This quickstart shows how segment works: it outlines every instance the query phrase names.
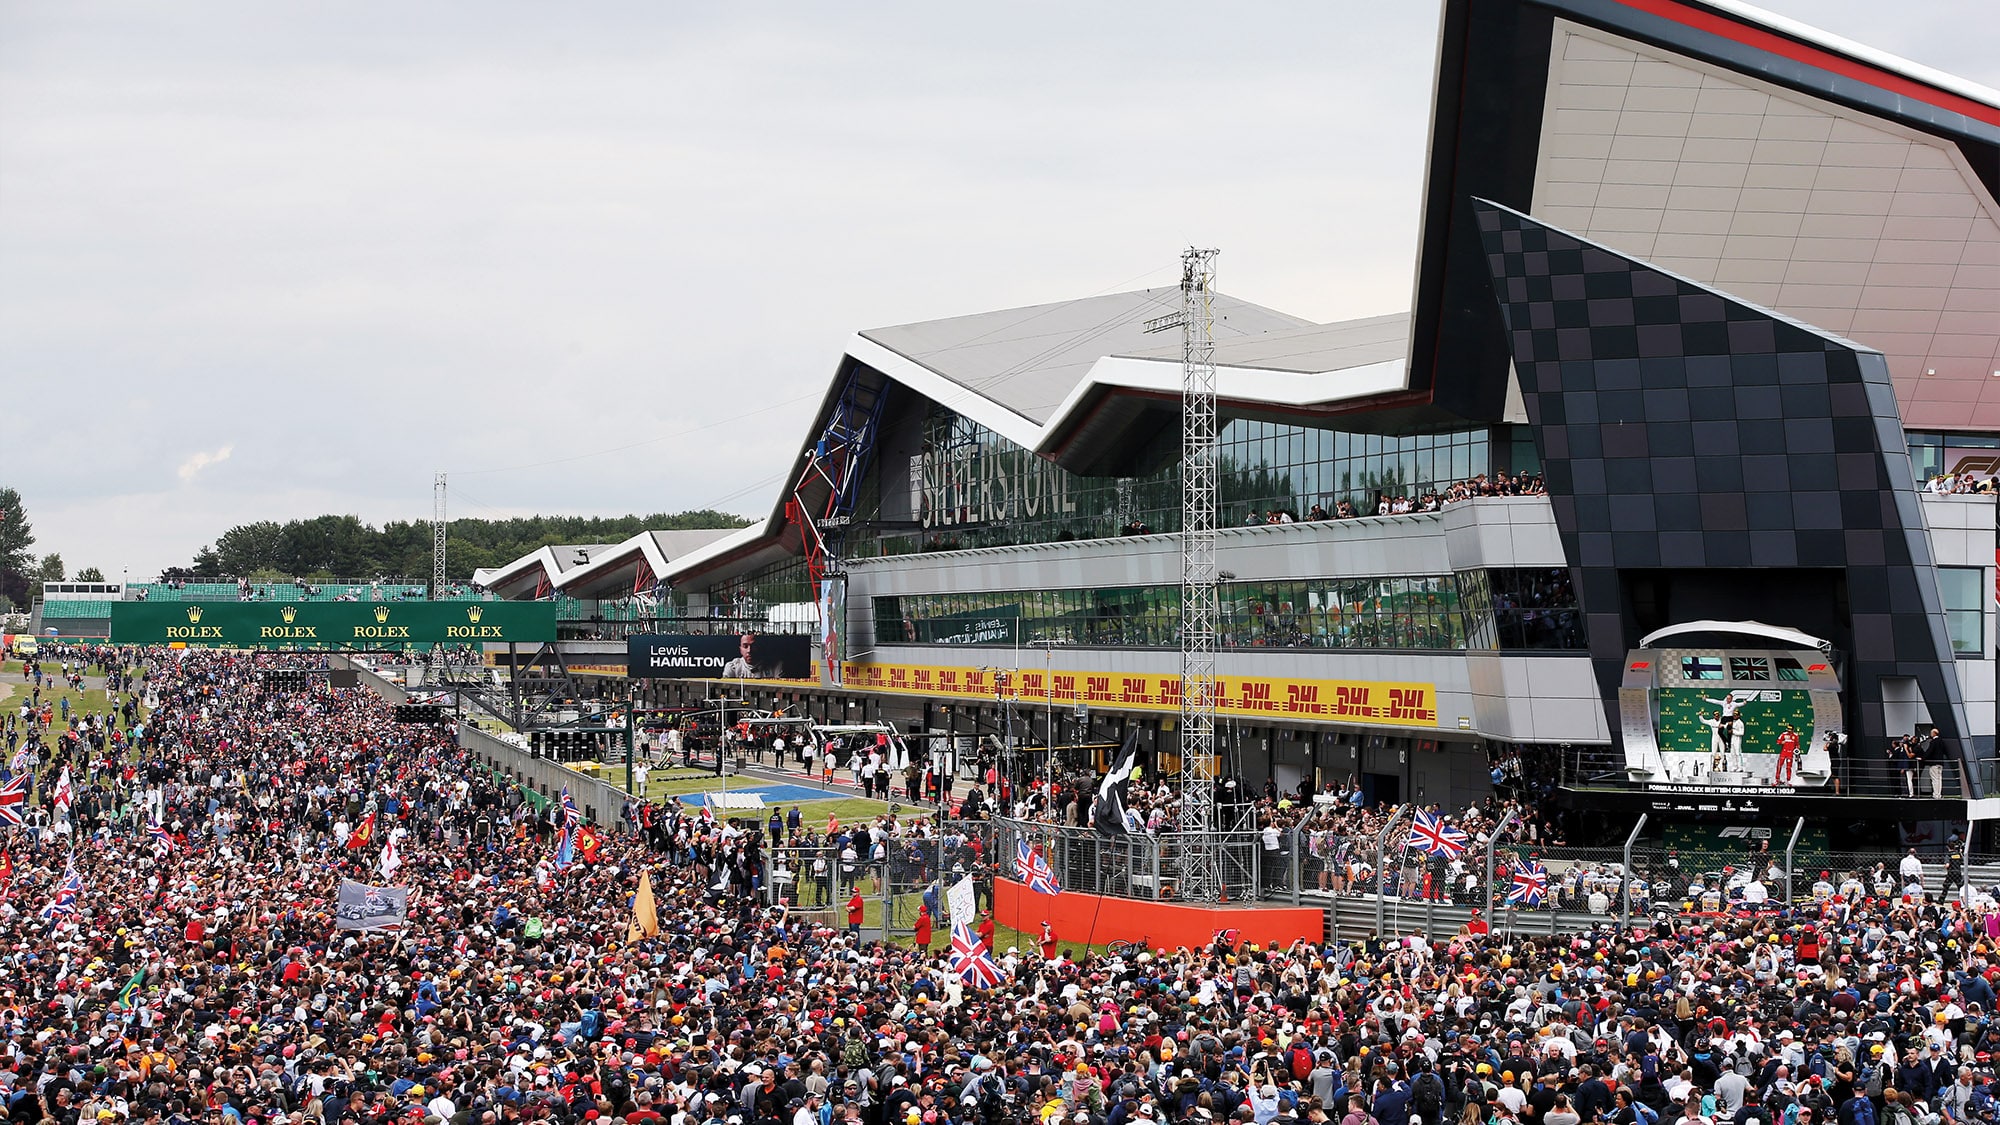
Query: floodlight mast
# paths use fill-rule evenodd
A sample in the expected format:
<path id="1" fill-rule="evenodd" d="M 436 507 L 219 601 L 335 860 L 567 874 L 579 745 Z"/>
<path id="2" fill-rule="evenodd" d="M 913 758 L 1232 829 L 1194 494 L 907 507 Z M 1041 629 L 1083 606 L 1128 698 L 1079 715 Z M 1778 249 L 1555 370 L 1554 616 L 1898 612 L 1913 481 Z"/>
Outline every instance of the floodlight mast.
<path id="1" fill-rule="evenodd" d="M 1180 729 L 1181 791 L 1177 826 L 1180 830 L 1179 897 L 1188 902 L 1217 902 L 1223 897 L 1216 802 L 1217 760 L 1214 729 L 1217 706 L 1216 660 L 1219 629 L 1216 552 L 1219 487 L 1219 455 L 1212 299 L 1216 250 L 1191 248 L 1183 253 L 1182 520 L 1182 671 Z"/>

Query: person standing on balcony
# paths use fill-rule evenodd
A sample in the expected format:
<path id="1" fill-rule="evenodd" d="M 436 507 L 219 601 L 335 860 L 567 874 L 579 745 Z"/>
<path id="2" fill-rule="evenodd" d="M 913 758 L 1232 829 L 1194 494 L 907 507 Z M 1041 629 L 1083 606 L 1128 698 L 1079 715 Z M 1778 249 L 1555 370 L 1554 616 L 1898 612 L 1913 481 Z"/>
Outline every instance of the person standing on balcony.
<path id="1" fill-rule="evenodd" d="M 1910 738 L 1898 739 L 1892 750 L 1892 757 L 1900 778 L 1901 787 L 1906 797 L 1914 797 L 1916 776 L 1919 758 Z"/>
<path id="2" fill-rule="evenodd" d="M 1942 799 L 1945 763 L 1950 759 L 1951 744 L 1942 737 L 1938 728 L 1933 726 L 1921 743 L 1921 757 L 1929 782 L 1932 800 Z"/>

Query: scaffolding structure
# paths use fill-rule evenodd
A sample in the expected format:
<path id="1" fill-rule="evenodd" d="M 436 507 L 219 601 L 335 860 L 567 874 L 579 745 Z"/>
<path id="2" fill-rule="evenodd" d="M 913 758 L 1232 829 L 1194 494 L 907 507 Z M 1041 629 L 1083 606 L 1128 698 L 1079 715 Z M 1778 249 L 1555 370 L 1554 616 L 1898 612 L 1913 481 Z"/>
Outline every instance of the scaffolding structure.
<path id="1" fill-rule="evenodd" d="M 1221 898 L 1216 806 L 1217 756 L 1215 725 L 1217 706 L 1216 662 L 1219 628 L 1216 551 L 1219 480 L 1219 451 L 1212 306 L 1215 250 L 1190 248 L 1183 253 L 1182 517 L 1182 684 L 1180 718 L 1181 792 L 1178 828 L 1186 835 L 1179 856 L 1179 896 L 1186 902 L 1215 902 Z"/>
<path id="2" fill-rule="evenodd" d="M 434 477 L 434 507 L 432 524 L 433 538 L 433 561 L 430 597 L 434 601 L 445 597 L 447 553 L 447 473 L 437 472 Z"/>

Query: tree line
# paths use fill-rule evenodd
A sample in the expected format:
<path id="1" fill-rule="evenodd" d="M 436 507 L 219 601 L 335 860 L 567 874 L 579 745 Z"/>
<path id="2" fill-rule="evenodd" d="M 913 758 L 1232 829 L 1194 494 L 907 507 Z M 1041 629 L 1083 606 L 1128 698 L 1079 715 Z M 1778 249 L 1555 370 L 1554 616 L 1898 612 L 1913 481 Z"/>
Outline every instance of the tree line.
<path id="1" fill-rule="evenodd" d="M 311 582 L 397 577 L 427 579 L 432 569 L 433 532 L 429 521 L 390 521 L 377 528 L 352 515 L 325 515 L 285 522 L 259 521 L 233 526 L 197 553 L 189 566 L 168 571 L 163 578 L 209 579 L 246 577 L 255 580 L 302 579 Z M 476 569 L 501 565 L 544 546 L 619 542 L 643 531 L 743 527 L 750 521 L 733 514 L 707 509 L 676 513 L 609 517 L 533 516 L 500 520 L 454 519 L 447 523 L 447 579 L 466 584 Z"/>

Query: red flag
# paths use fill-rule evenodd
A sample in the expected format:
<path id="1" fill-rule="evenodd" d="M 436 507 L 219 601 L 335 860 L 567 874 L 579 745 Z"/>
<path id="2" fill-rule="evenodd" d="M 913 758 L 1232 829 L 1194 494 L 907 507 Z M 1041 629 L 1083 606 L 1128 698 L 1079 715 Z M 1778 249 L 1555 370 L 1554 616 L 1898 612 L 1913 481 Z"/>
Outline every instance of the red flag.
<path id="1" fill-rule="evenodd" d="M 361 824 L 350 835 L 346 843 L 347 849 L 358 849 L 371 841 L 374 834 L 375 814 L 371 812 Z"/>
<path id="2" fill-rule="evenodd" d="M 586 863 L 594 863 L 599 861 L 599 853 L 602 843 L 601 839 L 592 827 L 586 824 L 577 829 L 575 837 L 575 849 Z"/>

